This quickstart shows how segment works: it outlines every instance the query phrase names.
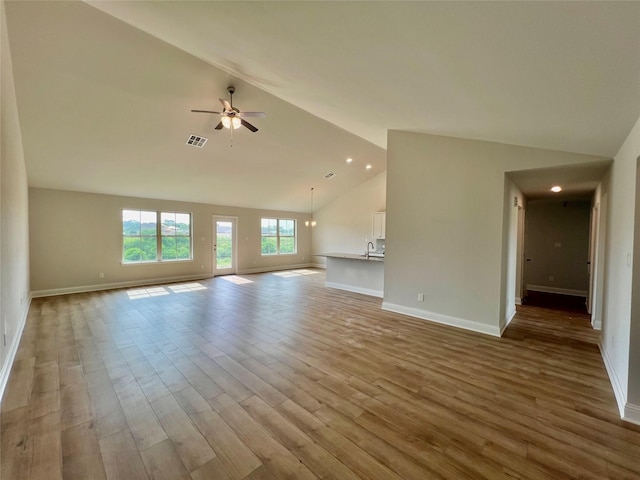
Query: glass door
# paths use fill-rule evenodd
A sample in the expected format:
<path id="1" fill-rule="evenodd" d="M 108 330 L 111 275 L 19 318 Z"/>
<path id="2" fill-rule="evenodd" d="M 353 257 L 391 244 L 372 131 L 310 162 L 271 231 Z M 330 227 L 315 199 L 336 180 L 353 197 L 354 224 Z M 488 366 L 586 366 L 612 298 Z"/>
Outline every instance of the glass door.
<path id="1" fill-rule="evenodd" d="M 236 274 L 236 223 L 237 219 L 234 217 L 227 217 L 213 216 L 213 223 L 214 229 L 213 236 L 214 240 L 213 249 L 213 268 L 214 276 Z"/>

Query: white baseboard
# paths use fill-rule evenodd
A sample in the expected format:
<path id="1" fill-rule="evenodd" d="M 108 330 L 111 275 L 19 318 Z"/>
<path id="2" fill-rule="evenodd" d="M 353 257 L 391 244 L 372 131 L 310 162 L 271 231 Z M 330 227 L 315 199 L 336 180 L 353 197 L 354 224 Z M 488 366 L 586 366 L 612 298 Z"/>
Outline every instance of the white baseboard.
<path id="1" fill-rule="evenodd" d="M 608 354 L 606 349 L 599 343 L 599 347 L 607 373 L 609 377 L 620 413 L 621 418 L 625 418 L 626 395 L 623 390 L 620 382 L 617 376 L 611 359 Z"/>
<path id="2" fill-rule="evenodd" d="M 518 305 L 522 305 L 522 301 L 521 297 L 515 297 L 515 304 Z"/>
<path id="3" fill-rule="evenodd" d="M 325 282 L 325 285 L 328 287 L 367 295 L 383 298 L 384 291 L 364 288 L 351 285 L 342 284 L 334 282 Z"/>
<path id="4" fill-rule="evenodd" d="M 1 404 L 15 358 L 27 319 L 29 310 L 31 304 L 32 296 L 29 294 L 26 307 L 22 313 L 22 317 L 18 325 L 15 336 L 13 338 L 6 356 L 5 361 L 0 372 L 0 404 Z"/>
<path id="5" fill-rule="evenodd" d="M 413 308 L 387 302 L 382 302 L 382 309 L 411 316 L 420 319 L 464 329 L 493 336 L 500 337 L 501 333 L 499 326 L 494 326 L 482 324 L 469 320 L 436 313 L 424 310 Z"/>
<path id="6" fill-rule="evenodd" d="M 148 285 L 153 285 L 186 281 L 203 280 L 211 277 L 211 274 L 192 275 L 156 278 L 131 281 L 109 283 L 93 285 L 88 285 L 64 288 L 33 291 L 31 295 L 35 298 L 59 295 L 106 290 L 121 288 L 136 287 Z"/>
<path id="7" fill-rule="evenodd" d="M 579 290 L 569 289 L 554 287 L 535 285 L 527 285 L 526 289 L 528 290 L 541 292 L 546 293 L 552 293 L 583 297 L 587 298 L 587 291 L 583 290 Z"/>
<path id="8" fill-rule="evenodd" d="M 622 418 L 624 420 L 635 424 L 640 425 L 640 406 L 628 403 L 627 403 L 624 410 L 624 414 Z"/>
<path id="9" fill-rule="evenodd" d="M 601 320 L 592 318 L 592 322 L 591 322 L 593 330 L 601 330 L 602 328 L 602 324 Z"/>
<path id="10" fill-rule="evenodd" d="M 505 320 L 505 324 L 500 328 L 500 336 L 502 336 L 504 332 L 515 316 L 517 312 L 514 304 L 514 308 L 513 311 L 508 314 Z"/>

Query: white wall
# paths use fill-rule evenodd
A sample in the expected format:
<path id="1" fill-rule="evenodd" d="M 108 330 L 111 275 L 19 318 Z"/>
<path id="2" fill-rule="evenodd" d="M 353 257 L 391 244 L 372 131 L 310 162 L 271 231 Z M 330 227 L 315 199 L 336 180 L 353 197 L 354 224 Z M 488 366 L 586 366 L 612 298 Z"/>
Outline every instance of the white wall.
<path id="1" fill-rule="evenodd" d="M 22 140 L 16 102 L 15 88 L 5 18 L 5 6 L 3 1 L 0 5 L 0 55 L 1 59 L 0 98 L 0 268 L 0 327 L 4 327 L 4 332 L 0 332 L 0 397 L 4 391 L 13 359 L 15 355 L 28 310 L 30 300 L 28 243 L 29 239 L 27 179 L 22 146 Z M 6 344 L 3 340 L 2 333 L 6 334 Z"/>
<path id="2" fill-rule="evenodd" d="M 611 168 L 607 173 L 596 189 L 593 200 L 593 206 L 597 219 L 597 233 L 595 257 L 594 262 L 592 300 L 592 326 L 596 329 L 602 329 L 602 321 L 604 308 L 606 284 L 605 283 L 605 265 L 608 231 L 607 233 L 608 202 L 608 196 L 611 174 Z"/>
<path id="3" fill-rule="evenodd" d="M 31 257 L 31 285 L 35 296 L 105 288 L 126 284 L 212 276 L 213 215 L 237 216 L 238 274 L 310 265 L 310 234 L 303 224 L 308 214 L 242 208 L 109 195 L 93 194 L 46 189 L 30 188 L 29 193 L 29 218 L 31 233 L 30 253 Z M 122 209 L 192 212 L 193 244 L 193 261 L 162 262 L 150 264 L 122 265 Z M 298 232 L 297 255 L 260 256 L 260 221 L 261 217 L 293 218 L 297 220 Z M 105 273 L 104 278 L 99 278 L 99 272 Z"/>
<path id="4" fill-rule="evenodd" d="M 636 160 L 640 152 L 640 119 L 614 158 L 610 173 L 610 180 L 608 192 L 607 225 L 607 237 L 605 251 L 605 289 L 603 310 L 601 348 L 607 369 L 622 413 L 627 399 L 629 376 L 630 329 L 631 313 L 632 271 L 631 259 L 634 242 L 634 207 L 636 199 Z"/>
<path id="5" fill-rule="evenodd" d="M 390 131 L 388 137 L 387 204 L 387 251 L 385 261 L 385 293 L 383 307 L 393 310 L 498 336 L 507 316 L 507 267 L 515 254 L 510 238 L 517 232 L 512 220 L 518 215 L 506 214 L 505 172 L 572 164 L 580 164 L 606 160 L 599 157 L 447 137 L 395 131 Z M 417 293 L 425 293 L 425 302 L 417 301 Z"/>
<path id="6" fill-rule="evenodd" d="M 523 194 L 515 184 L 505 175 L 504 221 L 503 240 L 506 256 L 503 265 L 502 276 L 505 280 L 502 285 L 501 297 L 505 299 L 501 306 L 500 318 L 502 319 L 500 325 L 500 332 L 503 331 L 513 318 L 516 312 L 516 294 L 519 290 L 520 286 L 518 275 L 520 274 L 519 265 L 519 242 L 523 239 L 519 239 L 518 220 L 519 209 L 524 207 L 525 200 Z"/>
<path id="7" fill-rule="evenodd" d="M 367 240 L 372 240 L 372 216 L 374 212 L 385 211 L 386 203 L 386 171 L 355 188 L 326 206 L 313 215 L 318 224 L 313 230 L 312 248 L 313 254 L 330 253 L 349 253 L 360 254 L 365 252 Z M 315 257 L 313 261 L 318 265 L 325 265 L 325 260 L 321 257 Z"/>

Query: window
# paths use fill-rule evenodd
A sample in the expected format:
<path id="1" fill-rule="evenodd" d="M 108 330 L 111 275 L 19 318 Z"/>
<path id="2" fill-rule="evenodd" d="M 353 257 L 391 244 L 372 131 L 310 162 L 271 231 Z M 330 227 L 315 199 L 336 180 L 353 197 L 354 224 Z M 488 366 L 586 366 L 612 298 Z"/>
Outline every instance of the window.
<path id="1" fill-rule="evenodd" d="M 261 218 L 261 255 L 296 254 L 296 221 L 291 219 Z"/>
<path id="2" fill-rule="evenodd" d="M 187 260 L 192 258 L 191 237 L 191 214 L 183 213 L 149 211 L 123 210 L 122 214 L 123 236 L 123 248 L 122 259 L 123 263 L 136 263 L 179 260 Z"/>

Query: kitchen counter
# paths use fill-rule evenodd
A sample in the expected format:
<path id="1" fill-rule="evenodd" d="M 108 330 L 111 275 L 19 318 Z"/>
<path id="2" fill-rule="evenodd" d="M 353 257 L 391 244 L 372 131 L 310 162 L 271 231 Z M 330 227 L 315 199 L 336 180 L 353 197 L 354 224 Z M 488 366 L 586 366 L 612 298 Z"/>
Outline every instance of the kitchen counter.
<path id="1" fill-rule="evenodd" d="M 384 257 L 378 257 L 344 253 L 329 253 L 316 255 L 326 258 L 326 286 L 349 291 L 378 297 L 382 298 L 384 291 Z"/>
<path id="2" fill-rule="evenodd" d="M 384 257 L 377 256 L 374 254 L 368 257 L 364 255 L 353 254 L 345 253 L 328 253 L 324 254 L 315 255 L 328 258 L 337 258 L 354 260 L 367 261 L 384 262 Z"/>

